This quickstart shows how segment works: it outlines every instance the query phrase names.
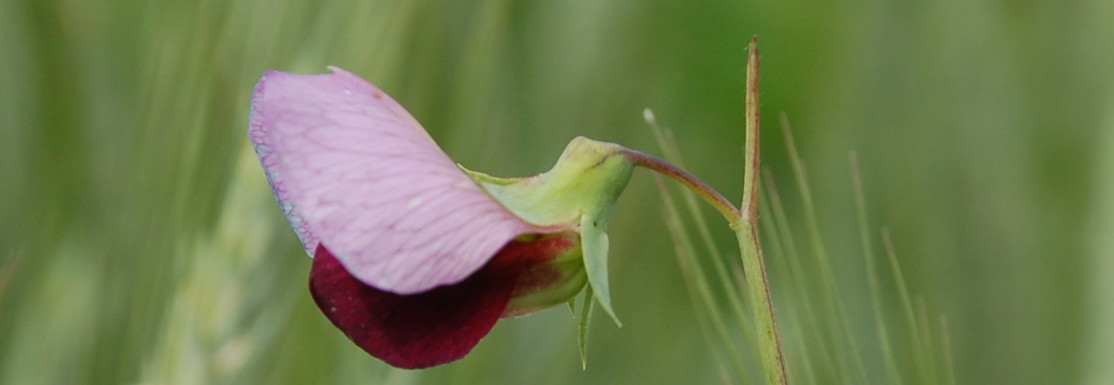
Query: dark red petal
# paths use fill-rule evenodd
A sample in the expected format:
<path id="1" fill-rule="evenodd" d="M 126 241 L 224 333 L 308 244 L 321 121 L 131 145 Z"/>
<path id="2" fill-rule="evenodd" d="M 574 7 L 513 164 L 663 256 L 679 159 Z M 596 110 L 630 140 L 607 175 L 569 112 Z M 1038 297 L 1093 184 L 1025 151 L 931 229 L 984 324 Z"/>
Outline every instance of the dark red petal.
<path id="1" fill-rule="evenodd" d="M 459 284 L 441 287 L 416 295 L 401 295 L 376 289 L 354 278 L 323 245 L 319 245 L 316 251 L 310 276 L 310 292 L 318 306 L 330 320 L 356 344 L 372 355 L 393 366 L 410 369 L 424 368 L 447 363 L 463 358 L 492 329 L 509 302 L 522 268 L 506 264 L 497 265 L 513 268 L 501 268 L 490 263 Z"/>

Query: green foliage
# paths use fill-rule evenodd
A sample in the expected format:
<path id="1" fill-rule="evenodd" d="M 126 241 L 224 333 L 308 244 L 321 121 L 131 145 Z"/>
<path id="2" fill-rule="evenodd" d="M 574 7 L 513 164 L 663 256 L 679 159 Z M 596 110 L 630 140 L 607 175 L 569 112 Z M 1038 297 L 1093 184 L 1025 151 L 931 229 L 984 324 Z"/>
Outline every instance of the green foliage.
<path id="1" fill-rule="evenodd" d="M 801 255 L 779 194 L 767 173 L 767 199 L 761 199 L 761 216 L 768 218 L 762 223 L 768 247 L 766 261 L 776 261 L 771 275 L 781 283 L 772 289 L 780 295 L 781 324 L 783 349 L 790 355 L 791 381 L 797 384 L 862 384 L 884 376 L 867 372 L 862 351 L 871 350 L 846 322 L 845 309 L 837 288 L 848 285 L 832 273 L 817 227 L 811 225 L 809 237 L 814 247 L 812 255 Z M 941 384 L 941 378 L 948 378 L 950 384 L 955 384 L 947 334 L 935 340 L 937 334 L 925 329 L 928 315 L 922 304 L 915 316 L 910 305 L 911 300 L 887 234 L 883 232 L 896 284 L 894 289 L 880 287 L 866 216 L 866 207 L 856 158 L 852 155 L 852 171 L 866 271 L 871 284 L 870 289 L 878 346 L 874 347 L 884 361 L 885 383 L 904 384 L 909 377 L 915 384 Z M 674 203 L 671 192 L 659 182 L 659 190 L 665 203 L 665 215 L 687 285 L 694 294 L 694 309 L 702 326 L 715 325 L 711 330 L 704 330 L 712 352 L 725 352 L 735 360 L 733 368 L 718 360 L 726 383 L 771 383 L 754 380 L 754 376 L 764 369 L 753 362 L 742 362 L 740 351 L 759 356 L 753 330 L 744 327 L 754 322 L 754 315 L 741 311 L 744 307 L 738 293 L 748 284 L 741 271 L 732 278 L 723 274 L 724 257 L 711 242 L 706 242 L 707 251 L 700 253 L 693 246 L 693 241 L 682 223 L 684 219 Z M 896 347 L 890 343 L 890 327 L 884 317 L 899 312 L 881 300 L 884 291 L 898 291 L 909 326 L 900 337 L 911 343 Z M 793 162 L 806 213 L 805 222 L 815 224 L 817 220 L 810 201 L 808 180 L 798 159 Z M 679 164 L 683 162 L 669 131 L 663 131 L 650 119 L 656 137 L 670 161 Z M 702 232 L 709 227 L 695 205 L 690 203 L 685 213 Z M 898 367 L 901 357 L 914 357 L 916 365 L 909 368 Z M 785 127 L 790 154 L 796 156 L 792 138 Z M 931 364 L 934 357 L 950 358 L 940 365 Z M 683 191 L 686 201 L 694 202 L 692 192 Z M 816 307 L 820 307 L 824 317 L 816 317 Z M 745 338 L 734 338 L 731 333 L 744 333 Z M 814 271 L 805 270 L 806 265 L 816 267 Z M 726 299 L 725 303 L 717 302 L 716 296 Z M 714 289 L 711 281 L 722 284 Z M 810 299 L 820 297 L 819 304 Z"/>
<path id="2" fill-rule="evenodd" d="M 1114 3 L 1100 2 L 712 2 L 354 1 L 72 1 L 2 0 L 0 4 L 0 384 L 138 383 L 539 383 L 709 383 L 755 377 L 748 325 L 703 316 L 712 309 L 741 320 L 747 312 L 729 305 L 737 271 L 729 255 L 715 263 L 707 249 L 734 250 L 730 231 L 661 221 L 662 202 L 649 177 L 637 172 L 609 221 L 611 298 L 625 325 L 594 322 L 587 371 L 577 361 L 577 321 L 560 308 L 500 323 L 466 360 L 420 373 L 390 369 L 362 353 L 322 318 L 306 291 L 309 264 L 251 159 L 245 135 L 250 89 L 266 68 L 311 73 L 335 64 L 373 81 L 408 108 L 458 163 L 499 176 L 525 176 L 544 171 L 571 137 L 583 135 L 642 150 L 656 147 L 639 114 L 647 106 L 674 125 L 678 150 L 689 156 L 688 170 L 732 197 L 741 191 L 745 47 L 754 33 L 763 39 L 763 116 L 785 111 L 798 125 L 800 155 L 792 157 L 767 123 L 763 157 L 774 181 L 791 181 L 793 159 L 805 158 L 816 216 L 804 213 L 799 188 L 783 191 L 782 221 L 775 205 L 762 213 L 765 246 L 793 380 L 866 379 L 871 383 L 949 381 L 951 361 L 959 384 L 1111 383 L 1110 284 L 1110 160 L 1114 97 Z M 880 291 L 872 290 L 844 158 L 849 149 L 859 153 L 867 219 L 890 230 L 894 251 L 871 258 Z M 680 263 L 667 227 L 694 230 L 699 258 Z M 811 217 L 828 255 L 828 268 L 816 262 Z M 827 287 L 825 268 L 839 293 L 789 289 L 795 285 Z M 712 276 L 704 287 L 686 285 L 699 266 Z M 711 348 L 705 341 L 731 341 L 731 345 Z M 832 353 L 860 349 L 857 357 Z"/>

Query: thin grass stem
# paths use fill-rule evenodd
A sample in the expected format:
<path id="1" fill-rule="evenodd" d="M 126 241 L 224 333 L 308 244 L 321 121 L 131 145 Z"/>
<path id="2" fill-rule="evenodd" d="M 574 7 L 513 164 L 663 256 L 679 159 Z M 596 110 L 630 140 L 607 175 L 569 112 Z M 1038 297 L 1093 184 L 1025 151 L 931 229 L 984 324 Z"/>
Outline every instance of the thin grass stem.
<path id="1" fill-rule="evenodd" d="M 798 283 L 797 276 L 790 264 L 787 249 L 793 246 L 784 244 L 785 240 L 779 230 L 783 226 L 776 215 L 769 215 L 768 219 L 761 222 L 763 231 L 767 236 L 770 253 L 766 256 L 772 256 L 772 260 L 777 261 L 777 266 L 791 282 Z M 794 306 L 784 308 L 788 313 L 788 328 L 796 334 L 797 338 L 793 339 L 793 346 L 797 349 L 798 358 L 793 362 L 800 362 L 803 371 L 806 384 L 818 384 L 812 358 L 809 353 L 815 350 L 815 346 L 811 350 L 805 343 L 805 333 L 800 314 L 802 310 Z M 763 189 L 759 192 L 764 195 L 759 200 L 761 213 L 774 213 L 775 209 L 771 205 L 771 199 L 767 190 Z M 804 298 L 806 294 L 802 287 L 798 286 L 796 292 L 795 302 L 803 308 L 803 312 L 807 313 L 811 312 L 810 306 Z M 817 334 L 817 341 L 823 346 L 822 338 Z M 820 356 L 827 358 L 827 353 Z M 768 173 L 764 173 L 764 177 L 768 177 Z M 815 331 L 815 327 L 809 329 Z"/>
<path id="2" fill-rule="evenodd" d="M 796 292 L 801 298 L 805 320 L 809 327 L 814 343 L 809 352 L 815 356 L 819 356 L 823 363 L 830 371 L 835 373 L 839 382 L 843 383 L 847 382 L 847 375 L 844 369 L 846 365 L 841 354 L 833 351 L 820 327 L 820 323 L 814 310 L 814 302 L 804 275 L 805 271 L 801 260 L 801 256 L 789 225 L 789 221 L 772 175 L 767 168 L 764 174 L 764 186 L 773 211 L 774 220 L 781 236 L 781 242 L 784 246 L 790 274 Z M 833 355 L 839 362 L 833 362 Z M 838 338 L 834 334 L 831 338 Z"/>
<path id="3" fill-rule="evenodd" d="M 950 332 L 946 316 L 941 316 L 940 318 L 942 337 L 945 373 L 948 385 L 956 385 L 957 381 L 955 375 Z"/>
<path id="4" fill-rule="evenodd" d="M 653 113 L 650 109 L 644 109 L 644 118 L 649 125 L 657 143 L 664 153 L 665 160 L 683 169 L 687 167 L 679 150 L 674 136 L 671 130 L 660 126 L 656 120 Z M 712 256 L 720 256 L 721 254 L 712 237 L 706 220 L 702 211 L 700 210 L 695 198 L 691 192 L 684 191 L 682 195 L 685 199 L 685 204 L 696 224 L 702 240 Z"/>
<path id="5" fill-rule="evenodd" d="M 696 253 L 686 229 L 681 224 L 680 215 L 675 203 L 661 180 L 660 176 L 655 176 L 655 181 L 662 196 L 664 215 L 666 223 L 675 244 L 679 263 L 683 277 L 689 282 L 689 293 L 698 309 L 705 311 L 697 314 L 708 314 L 707 321 L 702 317 L 696 317 L 709 323 L 709 327 L 715 332 L 720 341 L 732 341 L 723 316 L 718 309 L 712 291 L 703 275 L 698 272 L 699 268 L 695 258 Z M 741 354 L 735 344 L 726 343 L 724 348 L 731 357 L 734 368 L 740 379 L 747 371 Z M 709 344 L 715 346 L 712 342 L 709 336 Z"/>
<path id="6" fill-rule="evenodd" d="M 695 224 L 703 242 L 708 250 L 710 259 L 715 273 L 733 311 L 741 326 L 746 332 L 745 336 L 753 340 L 749 316 L 744 309 L 744 304 L 737 287 L 733 285 L 722 256 L 713 239 L 705 217 L 693 193 L 685 189 L 682 193 L 685 205 Z M 645 109 L 644 116 L 665 156 L 667 161 L 683 169 L 685 165 L 671 132 L 659 126 L 651 110 Z"/>
<path id="7" fill-rule="evenodd" d="M 867 383 L 864 364 L 852 333 L 838 285 L 834 281 L 835 276 L 821 236 L 814 202 L 808 182 L 806 172 L 796 147 L 787 118 L 783 113 L 781 119 L 782 127 L 789 153 L 790 161 L 796 175 L 801 196 L 806 224 L 817 259 L 817 264 L 820 270 L 820 277 L 821 283 L 824 288 L 824 303 L 829 317 L 837 322 L 830 323 L 836 331 L 835 335 L 843 335 L 842 342 L 850 352 L 861 383 Z"/>
<path id="8" fill-rule="evenodd" d="M 902 306 L 907 329 L 913 344 L 913 352 L 916 364 L 918 376 L 922 383 L 930 383 L 932 369 L 926 356 L 928 352 L 922 340 L 911 295 L 909 293 L 888 229 L 884 227 L 880 231 L 884 248 L 898 291 L 898 296 Z"/>
<path id="9" fill-rule="evenodd" d="M 923 297 L 918 296 L 916 303 L 917 318 L 921 334 L 919 338 L 923 341 L 922 345 L 927 349 L 924 353 L 927 363 L 929 369 L 927 378 L 930 384 L 939 384 L 939 380 L 935 355 L 933 352 L 935 348 L 933 335 L 930 318 L 928 314 L 927 308 Z"/>
<path id="10" fill-rule="evenodd" d="M 904 383 L 900 375 L 886 325 L 882 308 L 881 289 L 870 235 L 865 196 L 862 185 L 862 180 L 856 152 L 849 152 L 849 165 L 853 184 L 861 246 L 864 254 L 865 264 L 871 291 L 871 297 L 877 333 L 891 383 L 900 385 Z"/>
<path id="11" fill-rule="evenodd" d="M 704 182 L 673 165 L 651 155 L 632 150 L 624 150 L 624 155 L 636 165 L 656 171 L 677 181 L 709 203 L 723 215 L 736 235 L 741 253 L 742 264 L 754 317 L 763 369 L 769 384 L 788 385 L 788 377 L 783 351 L 778 335 L 776 319 L 757 231 L 758 176 L 759 164 L 758 135 L 759 127 L 758 104 L 759 57 L 756 36 L 749 46 L 746 101 L 746 139 L 744 173 L 744 187 L 741 211 Z"/>

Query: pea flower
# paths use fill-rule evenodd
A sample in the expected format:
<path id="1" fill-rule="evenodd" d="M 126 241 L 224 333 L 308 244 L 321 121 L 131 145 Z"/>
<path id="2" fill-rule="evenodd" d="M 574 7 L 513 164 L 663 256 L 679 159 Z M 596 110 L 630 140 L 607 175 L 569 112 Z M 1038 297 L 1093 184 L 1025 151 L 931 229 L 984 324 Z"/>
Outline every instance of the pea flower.
<path id="1" fill-rule="evenodd" d="M 279 204 L 312 261 L 309 284 L 314 301 L 329 320 L 359 347 L 390 365 L 403 368 L 423 368 L 455 361 L 467 355 L 500 318 L 520 316 L 569 301 L 588 284 L 584 307 L 596 302 L 613 317 L 606 278 L 608 239 L 605 230 L 611 206 L 628 181 L 635 164 L 618 145 L 577 138 L 571 141 L 551 171 L 528 178 L 499 178 L 458 167 L 404 108 L 377 88 L 354 75 L 334 67 L 331 74 L 301 75 L 268 71 L 253 91 L 249 135 Z"/>

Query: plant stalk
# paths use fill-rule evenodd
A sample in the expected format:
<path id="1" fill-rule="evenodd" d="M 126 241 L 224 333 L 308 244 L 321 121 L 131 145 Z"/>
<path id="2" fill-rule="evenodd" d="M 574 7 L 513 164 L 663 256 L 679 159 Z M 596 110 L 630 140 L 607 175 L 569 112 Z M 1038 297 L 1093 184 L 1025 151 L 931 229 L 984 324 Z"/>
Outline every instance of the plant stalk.
<path id="1" fill-rule="evenodd" d="M 724 196 L 701 180 L 682 169 L 666 161 L 652 155 L 629 149 L 624 149 L 622 154 L 636 165 L 649 169 L 672 179 L 685 186 L 714 207 L 718 211 L 730 222 L 739 216 L 739 210 L 728 200 Z"/>
<path id="2" fill-rule="evenodd" d="M 756 36 L 749 47 L 745 112 L 746 124 L 745 141 L 744 190 L 740 210 L 718 192 L 691 174 L 665 161 L 648 154 L 626 148 L 622 153 L 636 165 L 650 169 L 679 182 L 717 209 L 728 221 L 738 240 L 747 289 L 755 321 L 762 364 L 768 383 L 774 385 L 788 385 L 788 378 L 783 350 L 780 341 L 766 272 L 757 231 L 758 217 L 759 125 L 758 101 L 759 89 L 759 61 Z"/>
<path id="3" fill-rule="evenodd" d="M 764 371 L 769 384 L 780 385 L 788 385 L 788 378 L 783 350 L 781 346 L 770 290 L 757 231 L 758 218 L 757 201 L 758 197 L 759 143 L 759 57 L 756 36 L 749 46 L 747 73 L 747 91 L 745 107 L 746 128 L 745 141 L 744 185 L 740 216 L 730 224 L 736 234 L 740 246 L 743 268 L 758 335 L 758 341 Z"/>

